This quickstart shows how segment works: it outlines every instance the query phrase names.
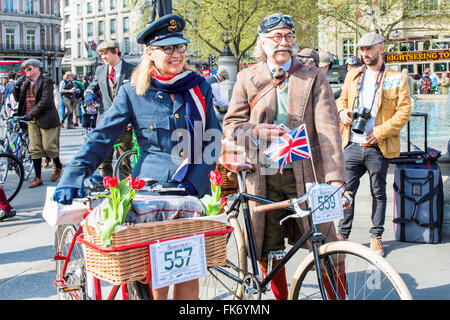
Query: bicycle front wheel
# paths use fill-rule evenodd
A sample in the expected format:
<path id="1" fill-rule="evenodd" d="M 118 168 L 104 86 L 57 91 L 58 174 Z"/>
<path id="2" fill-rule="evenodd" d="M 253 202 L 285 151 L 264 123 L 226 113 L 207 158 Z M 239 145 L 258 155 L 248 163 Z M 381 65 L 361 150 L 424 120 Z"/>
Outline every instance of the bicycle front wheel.
<path id="1" fill-rule="evenodd" d="M 65 260 L 56 260 L 56 280 L 64 280 L 68 286 L 78 289 L 67 292 L 58 291 L 59 298 L 63 300 L 87 300 L 86 285 L 86 272 L 84 256 L 82 245 L 74 240 L 74 237 L 77 231 L 76 227 L 73 225 L 59 225 L 56 234 L 56 251 L 61 252 L 61 256 L 67 256 L 72 243 L 73 243 L 73 247 L 64 274 L 62 274 Z"/>
<path id="2" fill-rule="evenodd" d="M 137 161 L 139 156 L 138 154 L 138 150 L 134 149 L 127 151 L 120 156 L 117 161 L 114 167 L 114 176 L 116 176 L 119 180 L 120 181 L 130 176 Z"/>
<path id="3" fill-rule="evenodd" d="M 20 190 L 22 186 L 24 179 L 24 168 L 20 160 L 13 155 L 9 153 L 0 153 L 0 184 L 3 189 L 8 200 L 10 202 L 14 199 Z"/>
<path id="4" fill-rule="evenodd" d="M 346 241 L 338 241 L 325 244 L 319 247 L 319 257 L 321 264 L 323 283 L 327 299 L 364 300 L 412 300 L 410 293 L 401 277 L 385 259 L 366 247 L 359 244 Z M 314 265 L 314 257 L 312 251 L 301 263 L 296 272 L 290 286 L 289 298 L 296 300 L 302 299 L 309 300 L 319 300 L 323 299 L 318 281 L 318 277 Z"/>
<path id="5" fill-rule="evenodd" d="M 242 280 L 246 274 L 247 270 L 247 258 L 244 237 L 237 219 L 233 212 L 228 215 L 228 220 L 230 224 L 234 229 L 227 239 L 227 257 L 225 266 L 212 267 L 208 268 L 208 275 L 205 277 L 200 279 L 199 298 L 200 300 L 237 299 L 242 299 Z"/>

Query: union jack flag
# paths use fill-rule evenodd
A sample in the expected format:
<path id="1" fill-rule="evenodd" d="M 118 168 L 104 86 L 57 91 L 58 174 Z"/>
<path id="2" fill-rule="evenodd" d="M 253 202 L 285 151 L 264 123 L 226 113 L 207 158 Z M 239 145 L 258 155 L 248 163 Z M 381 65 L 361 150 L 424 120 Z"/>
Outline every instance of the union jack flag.
<path id="1" fill-rule="evenodd" d="M 284 166 L 285 165 L 294 161 L 298 160 L 311 158 L 310 148 L 305 124 L 302 125 L 278 138 L 277 140 L 270 144 L 270 145 L 264 152 L 271 160 L 271 162 L 277 163 L 280 169 L 280 174 Z"/>

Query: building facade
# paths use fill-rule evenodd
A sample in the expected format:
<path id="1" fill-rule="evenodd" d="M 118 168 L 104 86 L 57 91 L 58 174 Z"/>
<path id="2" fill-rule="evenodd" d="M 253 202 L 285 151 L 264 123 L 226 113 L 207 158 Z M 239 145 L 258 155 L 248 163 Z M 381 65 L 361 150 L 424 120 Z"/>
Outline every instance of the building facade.
<path id="1" fill-rule="evenodd" d="M 30 58 L 36 58 L 42 61 L 43 65 L 43 71 L 48 73 L 55 81 L 59 81 L 62 76 L 62 72 L 61 63 L 64 53 L 61 47 L 61 27 L 60 4 L 60 0 L 0 0 L 0 60 L 18 60 L 23 61 Z"/>
<path id="2" fill-rule="evenodd" d="M 448 26 L 449 9 L 447 0 L 417 0 L 412 8 L 408 8 L 408 15 L 413 16 L 412 10 L 417 10 L 417 14 L 421 18 L 407 18 L 394 26 L 389 34 L 389 38 L 385 45 L 385 61 L 390 67 L 400 70 L 406 67 L 411 74 L 421 74 L 428 67 L 434 72 L 438 73 L 450 71 L 450 30 Z M 356 46 L 359 39 L 364 33 L 356 28 L 352 29 L 348 25 L 329 18 L 321 20 L 319 27 L 319 46 L 321 50 L 332 52 L 337 58 L 340 64 L 344 64 L 347 58 L 352 55 L 359 55 Z M 390 14 L 380 14 L 376 22 L 371 22 L 369 18 L 365 20 L 364 12 L 369 10 L 366 8 L 356 13 L 354 19 L 361 19 L 358 23 L 375 30 L 374 23 L 385 27 L 394 21 L 401 8 Z M 368 9 L 377 9 L 382 12 L 382 1 L 380 1 L 378 7 Z"/>
<path id="3" fill-rule="evenodd" d="M 96 47 L 105 40 L 114 40 L 119 43 L 123 58 L 127 61 L 131 63 L 137 64 L 142 53 L 141 46 L 136 43 L 135 38 L 135 19 L 132 18 L 139 14 L 130 10 L 128 0 L 62 0 L 61 5 L 62 29 L 62 43 L 65 51 L 65 55 L 62 62 L 63 71 L 71 71 L 78 75 L 93 75 L 97 66 L 103 62 L 96 51 Z"/>

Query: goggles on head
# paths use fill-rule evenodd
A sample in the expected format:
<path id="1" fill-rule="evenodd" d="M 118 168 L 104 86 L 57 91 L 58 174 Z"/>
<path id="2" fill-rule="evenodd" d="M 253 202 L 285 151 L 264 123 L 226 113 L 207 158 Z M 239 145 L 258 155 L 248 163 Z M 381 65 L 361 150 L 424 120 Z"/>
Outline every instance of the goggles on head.
<path id="1" fill-rule="evenodd" d="M 260 22 L 258 29 L 258 33 L 266 33 L 271 31 L 272 30 L 276 29 L 277 26 L 280 25 L 278 28 L 283 28 L 283 27 L 292 29 L 294 32 L 294 25 L 293 21 L 290 16 L 287 16 L 277 13 Z"/>

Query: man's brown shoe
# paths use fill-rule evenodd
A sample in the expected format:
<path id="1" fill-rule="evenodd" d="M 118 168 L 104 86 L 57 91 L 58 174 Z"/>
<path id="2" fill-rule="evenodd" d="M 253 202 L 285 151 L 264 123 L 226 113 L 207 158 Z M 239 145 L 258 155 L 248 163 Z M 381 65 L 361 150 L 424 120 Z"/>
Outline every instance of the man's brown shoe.
<path id="1" fill-rule="evenodd" d="M 67 129 L 75 129 L 75 127 L 71 125 L 69 125 L 68 124 Z"/>
<path id="2" fill-rule="evenodd" d="M 370 249 L 371 249 L 376 253 L 382 256 L 384 256 L 384 251 L 381 240 L 383 238 L 379 237 L 371 237 L 370 242 Z"/>
<path id="3" fill-rule="evenodd" d="M 60 177 L 62 170 L 63 169 L 57 168 L 56 167 L 51 177 L 51 181 L 53 182 L 57 180 L 58 180 L 59 176 Z"/>
<path id="4" fill-rule="evenodd" d="M 46 159 L 45 159 L 43 164 L 43 168 L 47 168 L 49 166 L 50 160 Z"/>
<path id="5" fill-rule="evenodd" d="M 43 183 L 42 179 L 38 178 L 35 178 L 28 187 L 31 188 L 32 188 L 42 185 Z"/>

